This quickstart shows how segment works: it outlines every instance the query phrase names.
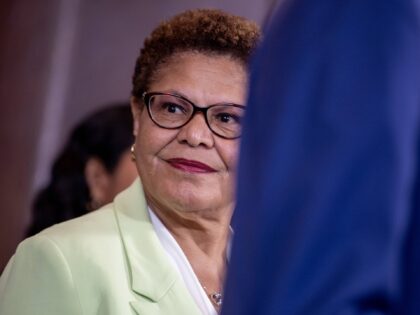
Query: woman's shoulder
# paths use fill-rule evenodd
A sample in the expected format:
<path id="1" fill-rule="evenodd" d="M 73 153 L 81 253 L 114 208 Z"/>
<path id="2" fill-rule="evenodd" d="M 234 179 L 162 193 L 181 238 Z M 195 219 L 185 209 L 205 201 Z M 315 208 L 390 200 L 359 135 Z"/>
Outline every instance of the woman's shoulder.
<path id="1" fill-rule="evenodd" d="M 54 225 L 42 231 L 33 237 L 36 238 L 41 236 L 56 240 L 71 240 L 82 239 L 86 240 L 92 238 L 96 238 L 102 236 L 111 236 L 119 233 L 113 209 L 113 204 L 109 204 L 100 209 L 70 220 Z"/>
<path id="2" fill-rule="evenodd" d="M 115 287 L 128 296 L 130 292 L 126 274 L 124 253 L 112 204 L 84 216 L 62 223 L 53 226 L 21 242 L 0 278 L 0 314 L 27 314 L 28 309 L 34 310 L 33 314 L 80 314 L 87 310 L 97 307 L 96 303 L 105 296 L 114 297 Z M 51 312 L 45 310 L 45 304 L 39 301 L 48 301 L 48 308 Z"/>
<path id="3" fill-rule="evenodd" d="M 80 217 L 50 227 L 20 243 L 13 258 L 15 264 L 29 257 L 33 265 L 39 265 L 64 266 L 71 271 L 73 277 L 77 277 L 86 273 L 92 275 L 97 272 L 98 266 L 103 266 L 98 269 L 106 269 L 110 264 L 122 262 L 124 258 L 120 255 L 110 255 L 110 253 L 118 253 L 122 252 L 119 230 L 114 213 L 112 203 L 101 209 Z"/>
<path id="4" fill-rule="evenodd" d="M 113 208 L 113 204 L 109 204 L 100 209 L 77 218 L 54 225 L 27 239 L 20 243 L 16 252 L 17 256 L 24 253 L 31 253 L 46 250 L 59 253 L 67 262 L 78 261 L 82 262 L 85 258 L 89 260 L 89 257 L 106 257 L 113 248 L 118 248 L 121 242 L 119 231 Z"/>

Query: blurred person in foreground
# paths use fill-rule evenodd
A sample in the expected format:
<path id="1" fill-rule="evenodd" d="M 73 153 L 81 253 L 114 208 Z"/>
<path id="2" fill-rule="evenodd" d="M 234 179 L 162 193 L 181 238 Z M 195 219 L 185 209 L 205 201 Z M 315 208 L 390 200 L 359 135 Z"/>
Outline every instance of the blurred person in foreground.
<path id="1" fill-rule="evenodd" d="M 410 0 L 368 1 L 296 0 L 282 2 L 269 27 L 252 69 L 249 100 L 240 155 L 237 207 L 233 221 L 235 236 L 227 280 L 224 315 L 269 314 L 293 315 L 420 314 L 420 172 L 420 31 L 419 2 Z"/>
<path id="2" fill-rule="evenodd" d="M 247 62 L 259 38 L 259 30 L 254 22 L 216 10 L 194 10 L 185 12 L 159 25 L 146 40 L 137 61 L 133 78 L 132 101 L 135 142 L 133 150 L 140 178 L 115 198 L 112 204 L 80 218 L 53 227 L 23 242 L 10 262 L 0 280 L 0 311 L 1 315 L 34 314 L 101 314 L 216 314 L 222 302 L 222 289 L 227 260 L 228 246 L 231 234 L 230 223 L 234 205 L 237 154 L 247 86 Z"/>
<path id="3" fill-rule="evenodd" d="M 31 236 L 54 224 L 78 217 L 111 202 L 116 195 L 127 187 L 133 182 L 137 175 L 135 164 L 131 159 L 130 148 L 134 140 L 132 133 L 133 123 L 129 103 L 120 103 L 107 106 L 94 112 L 77 124 L 73 129 L 64 147 L 55 160 L 52 168 L 50 180 L 46 187 L 37 194 L 33 205 L 31 222 L 27 231 L 27 236 Z"/>

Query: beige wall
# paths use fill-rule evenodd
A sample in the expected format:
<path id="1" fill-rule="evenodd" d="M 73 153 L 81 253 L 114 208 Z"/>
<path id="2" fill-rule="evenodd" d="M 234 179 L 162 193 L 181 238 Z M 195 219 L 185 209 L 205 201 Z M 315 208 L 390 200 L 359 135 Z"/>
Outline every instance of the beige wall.
<path id="1" fill-rule="evenodd" d="M 135 59 L 144 38 L 161 18 L 168 17 L 187 8 L 202 7 L 216 7 L 251 18 L 259 22 L 263 20 L 266 10 L 272 1 L 234 0 L 227 1 L 219 0 L 127 0 L 123 1 L 113 0 L 90 1 L 86 0 L 1 0 L 0 7 L 0 139 L 1 146 L 0 163 L 2 171 L 0 178 L 0 271 L 11 256 L 22 237 L 24 229 L 30 217 L 30 205 L 34 192 L 46 182 L 51 161 L 72 125 L 87 113 L 107 102 L 128 99 L 130 88 L 130 79 Z"/>

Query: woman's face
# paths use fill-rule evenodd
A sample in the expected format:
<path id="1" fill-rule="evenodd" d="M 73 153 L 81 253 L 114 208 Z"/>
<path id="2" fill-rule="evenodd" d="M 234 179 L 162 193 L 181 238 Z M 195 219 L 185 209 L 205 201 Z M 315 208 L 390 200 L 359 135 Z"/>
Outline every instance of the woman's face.
<path id="1" fill-rule="evenodd" d="M 196 114 L 189 123 L 178 129 L 165 129 L 158 126 L 149 118 L 146 107 L 137 105 L 133 102 L 132 106 L 135 118 L 135 131 L 136 141 L 135 146 L 136 162 L 149 205 L 156 207 L 178 211 L 227 210 L 232 211 L 234 204 L 234 185 L 236 174 L 238 146 L 238 139 L 232 140 L 224 139 L 214 134 L 206 124 L 204 116 L 200 113 Z M 201 107 L 219 103 L 233 103 L 242 105 L 245 101 L 247 75 L 244 68 L 240 63 L 226 56 L 210 56 L 198 53 L 181 53 L 174 56 L 158 70 L 150 86 L 149 92 L 162 92 L 179 94 Z"/>

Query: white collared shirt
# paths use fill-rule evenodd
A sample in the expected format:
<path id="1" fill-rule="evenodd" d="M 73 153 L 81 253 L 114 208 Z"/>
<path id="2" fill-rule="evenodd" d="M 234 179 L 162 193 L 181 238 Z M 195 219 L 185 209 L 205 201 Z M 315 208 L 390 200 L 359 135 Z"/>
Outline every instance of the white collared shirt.
<path id="1" fill-rule="evenodd" d="M 193 270 L 188 260 L 183 251 L 175 239 L 152 210 L 148 206 L 148 210 L 151 221 L 155 231 L 162 245 L 174 266 L 181 276 L 187 288 L 203 315 L 217 315 L 217 311 L 209 299 Z"/>

